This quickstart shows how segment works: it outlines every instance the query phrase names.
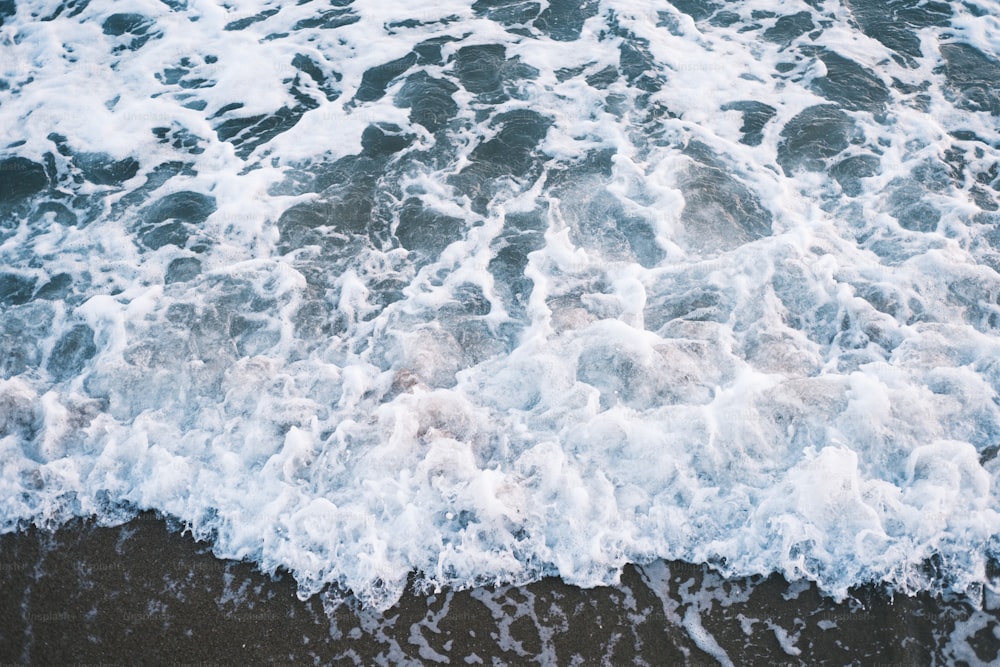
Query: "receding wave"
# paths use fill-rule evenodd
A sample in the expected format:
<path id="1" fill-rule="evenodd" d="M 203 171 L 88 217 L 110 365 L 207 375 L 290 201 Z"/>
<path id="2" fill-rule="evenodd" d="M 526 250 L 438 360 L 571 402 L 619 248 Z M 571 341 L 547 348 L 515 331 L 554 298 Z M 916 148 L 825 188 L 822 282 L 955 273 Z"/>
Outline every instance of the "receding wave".
<path id="1" fill-rule="evenodd" d="M 332 587 L 383 609 L 398 599 L 411 575 L 427 587 L 533 581 L 550 574 L 584 587 L 616 581 L 626 564 L 668 559 L 708 564 L 727 576 L 780 573 L 842 598 L 851 586 L 878 581 L 907 592 L 980 587 L 1000 537 L 1000 233 L 1000 49 L 996 2 L 808 3 L 791 10 L 773 2 L 444 2 L 422 8 L 332 3 L 145 3 L 132 12 L 96 1 L 0 6 L 0 123 L 8 129 L 0 158 L 0 531 L 58 525 L 80 515 L 115 525 L 147 509 L 174 518 L 224 556 L 292 572 L 304 597 Z"/>

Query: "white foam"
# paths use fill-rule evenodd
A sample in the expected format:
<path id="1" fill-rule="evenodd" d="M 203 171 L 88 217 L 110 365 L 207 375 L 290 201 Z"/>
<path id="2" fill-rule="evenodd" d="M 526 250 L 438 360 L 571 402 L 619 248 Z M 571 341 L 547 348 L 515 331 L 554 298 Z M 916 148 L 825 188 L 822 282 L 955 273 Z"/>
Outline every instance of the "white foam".
<path id="1" fill-rule="evenodd" d="M 995 118 L 951 104 L 933 50 L 912 69 L 848 24 L 841 8 L 824 8 L 839 25 L 809 40 L 859 62 L 884 82 L 929 83 L 927 112 L 892 88 L 887 122 L 867 112 L 849 112 L 857 128 L 846 154 L 876 156 L 881 167 L 850 196 L 826 172 L 786 172 L 777 162 L 784 125 L 809 106 L 828 102 L 809 85 L 825 72 L 775 74 L 792 52 L 733 27 L 716 29 L 662 4 L 651 12 L 608 1 L 572 44 L 508 31 L 457 1 L 411 12 L 391 4 L 353 3 L 359 22 L 336 29 L 293 28 L 317 10 L 298 4 L 240 32 L 221 29 L 270 5 L 243 1 L 230 9 L 193 2 L 187 14 L 148 1 L 130 9 L 155 19 L 144 47 L 112 55 L 117 40 L 99 29 L 117 5 L 94 1 L 78 16 L 45 23 L 21 15 L 2 28 L 18 64 L 3 63 L 13 87 L 0 92 L 0 123 L 20 129 L 26 143 L 3 151 L 41 163 L 50 152 L 65 192 L 90 197 L 75 210 L 89 226 L 20 221 L 0 246 L 0 262 L 40 282 L 68 272 L 78 293 L 45 305 L 52 330 L 3 334 L 10 351 L 35 360 L 0 382 L 3 530 L 94 514 L 111 523 L 147 508 L 177 517 L 225 557 L 255 559 L 264 570 L 289 569 L 307 596 L 335 582 L 381 608 L 396 600 L 414 570 L 432 586 L 532 580 L 550 573 L 584 586 L 615 582 L 625 562 L 669 558 L 713 563 L 728 574 L 780 573 L 810 579 L 837 597 L 863 581 L 885 581 L 907 591 L 935 584 L 920 573 L 924 560 L 940 556 L 948 586 L 980 584 L 1000 525 L 997 460 L 984 456 L 1000 432 L 996 290 L 1000 283 L 966 183 L 925 184 L 913 170 L 940 162 L 949 131 L 976 131 L 983 169 L 997 158 Z M 467 225 L 441 254 L 416 267 L 410 252 L 369 239 L 343 249 L 315 245 L 282 256 L 278 220 L 284 210 L 328 195 L 270 194 L 284 177 L 311 179 L 302 162 L 321 164 L 360 152 L 362 131 L 373 122 L 396 122 L 433 157 L 389 173 L 377 191 L 389 208 L 410 195 Z M 460 90 L 457 117 L 444 135 L 432 136 L 392 103 L 404 77 L 390 83 L 382 100 L 350 104 L 366 72 L 435 37 L 454 37 L 441 48 L 445 63 L 413 67 L 457 82 L 452 58 L 464 45 L 499 44 L 539 74 L 519 81 L 496 107 Z M 450 179 L 471 164 L 473 150 L 502 131 L 489 117 L 521 109 L 533 109 L 554 123 L 536 150 L 569 175 L 557 191 L 545 177 L 511 176 L 484 210 Z M 214 130 L 220 108 L 238 102 L 233 118 L 295 108 L 292 58 L 307 53 L 341 93 L 334 101 L 318 94 L 296 125 L 243 156 Z M 207 247 L 142 249 L 145 205 L 182 190 L 212 195 L 217 207 L 197 228 Z M 710 198 L 722 190 L 749 208 L 748 191 L 771 213 L 771 233 L 729 246 L 737 228 L 686 229 L 682 211 L 707 197 L 722 217 L 738 217 Z M 490 263 L 514 237 L 510 219 L 543 210 L 538 244 L 524 252 L 533 291 L 518 307 Z M 584 79 L 619 61 L 625 29 L 644 39 L 664 84 L 644 99 L 622 74 L 601 89 Z M 121 187 L 73 182 L 73 158 L 56 152 L 49 133 L 63 133 L 70 150 L 139 159 L 140 172 Z M 99 349 L 71 378 L 56 382 L 47 369 L 62 336 L 85 324 Z M 743 118 L 722 104 L 757 99 L 775 108 L 758 147 L 741 143 Z M 893 194 L 900 187 L 941 213 L 937 228 L 914 232 Z M 963 16 L 954 30 L 995 57 L 994 19 Z M 694 614 L 671 610 L 710 655 L 728 660 Z M 163 284 L 168 265 L 177 258 L 198 258 L 202 271 L 188 281 Z M 460 289 L 471 284 L 482 290 L 489 314 L 439 314 L 465 305 Z M 698 165 L 724 165 L 717 182 L 694 193 L 684 174 Z M 39 302 L 3 306 L 4 327 L 41 318 Z M 190 165 L 157 189 L 140 191 L 155 166 L 171 161 Z M 650 228 L 648 236 L 605 235 L 618 211 Z M 159 127 L 196 134 L 201 152 L 178 149 L 152 132 Z M 207 87 L 166 85 L 155 77 L 186 59 L 184 78 L 215 81 Z M 614 150 L 610 174 L 582 167 L 579 158 L 596 149 Z M 378 302 L 378 282 L 389 277 L 406 283 L 391 306 Z M 673 13 L 678 29 L 657 26 L 656 10 Z M 387 24 L 414 16 L 427 24 L 391 30 Z M 795 656 L 794 636 L 774 627 L 778 640 Z M 788 11 L 778 3 L 759 1 L 752 8 Z M 671 111 L 647 120 L 653 102 Z M 558 69 L 584 67 L 560 83 Z M 928 27 L 924 44 L 944 38 Z"/>

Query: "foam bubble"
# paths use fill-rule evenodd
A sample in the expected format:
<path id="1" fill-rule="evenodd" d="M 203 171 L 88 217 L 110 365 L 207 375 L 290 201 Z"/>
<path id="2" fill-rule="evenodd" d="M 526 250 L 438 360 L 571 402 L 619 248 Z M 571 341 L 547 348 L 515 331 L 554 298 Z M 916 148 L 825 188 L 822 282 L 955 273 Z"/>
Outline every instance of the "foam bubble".
<path id="1" fill-rule="evenodd" d="M 963 6 L 911 8 L 891 27 L 870 12 L 811 5 L 791 14 L 777 2 L 758 0 L 744 8 L 596 5 L 526 9 L 523 17 L 455 2 L 415 11 L 395 6 L 140 6 L 127 15 L 103 1 L 56 15 L 58 2 L 19 9 L 0 34 L 12 58 L 0 64 L 0 121 L 22 133 L 0 151 L 0 430 L 3 531 L 93 514 L 110 524 L 148 508 L 176 518 L 223 555 L 293 572 L 305 597 L 334 584 L 381 608 L 397 599 L 411 574 L 428 587 L 528 581 L 553 573 L 584 587 L 616 581 L 624 563 L 666 558 L 708 563 L 728 574 L 782 573 L 812 580 L 837 597 L 862 582 L 883 581 L 903 590 L 981 586 L 997 534 L 998 322 L 997 158 L 995 17 Z M 705 652 L 728 660 L 692 613 L 672 610 Z M 790 655 L 799 650 L 790 630 L 773 628 Z"/>

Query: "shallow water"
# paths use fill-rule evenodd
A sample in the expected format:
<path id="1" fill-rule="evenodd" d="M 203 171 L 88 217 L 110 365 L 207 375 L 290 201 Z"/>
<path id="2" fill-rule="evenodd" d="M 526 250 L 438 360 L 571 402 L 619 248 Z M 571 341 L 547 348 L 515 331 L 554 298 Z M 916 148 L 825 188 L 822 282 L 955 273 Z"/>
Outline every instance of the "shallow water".
<path id="1" fill-rule="evenodd" d="M 619 583 L 625 564 L 677 560 L 705 564 L 727 577 L 780 574 L 843 600 L 852 586 L 882 582 L 903 593 L 993 589 L 986 562 L 998 553 L 1000 250 L 998 3 L 786 3 L 445 2 L 419 9 L 362 3 L 189 2 L 41 2 L 1 12 L 0 123 L 12 132 L 0 152 L 0 531 L 57 526 L 76 516 L 115 526 L 147 509 L 175 518 L 222 556 L 292 573 L 300 597 L 331 589 L 382 610 L 397 602 L 409 582 L 421 590 L 488 583 L 527 584 L 550 575 L 584 587 Z"/>

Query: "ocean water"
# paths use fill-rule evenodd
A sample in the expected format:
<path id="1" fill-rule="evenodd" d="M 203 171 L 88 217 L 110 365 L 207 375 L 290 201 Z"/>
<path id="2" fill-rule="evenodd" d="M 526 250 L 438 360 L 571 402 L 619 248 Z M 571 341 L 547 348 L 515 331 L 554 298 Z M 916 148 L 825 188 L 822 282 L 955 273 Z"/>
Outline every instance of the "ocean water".
<path id="1" fill-rule="evenodd" d="M 321 592 L 333 604 L 347 596 L 378 610 L 392 606 L 412 579 L 420 589 L 530 583 L 551 574 L 583 587 L 617 583 L 625 565 L 686 560 L 730 577 L 778 573 L 842 600 L 853 586 L 880 582 L 897 591 L 982 592 L 996 587 L 986 568 L 1000 550 L 1000 2 L 696 2 L 444 0 L 426 5 L 348 0 L 324 2 L 0 1 L 0 517 L 0 532 L 59 526 L 77 516 L 116 526 L 150 509 L 212 543 L 214 554 L 292 573 L 302 598 Z M 697 613 L 683 622 L 697 636 Z"/>

